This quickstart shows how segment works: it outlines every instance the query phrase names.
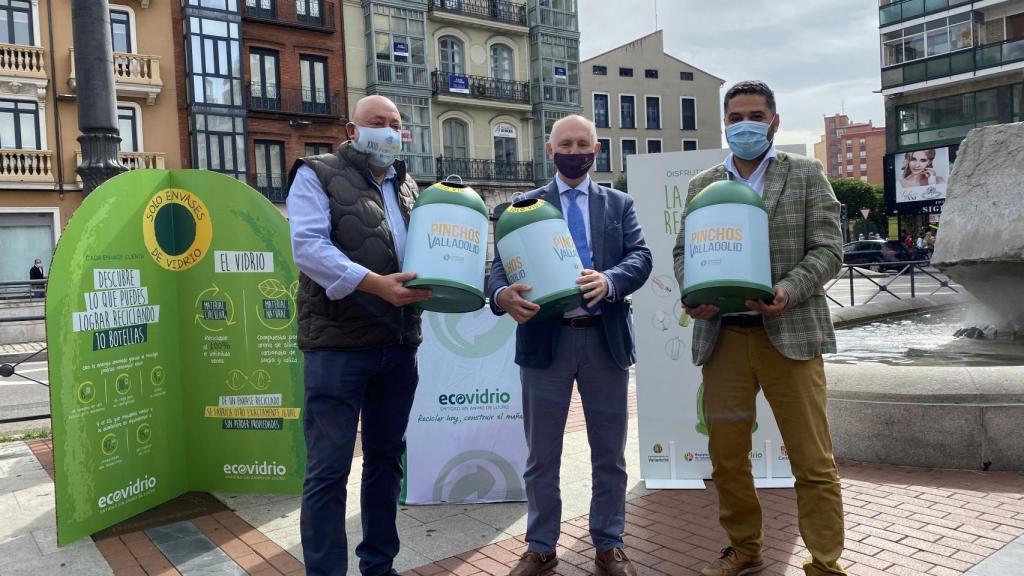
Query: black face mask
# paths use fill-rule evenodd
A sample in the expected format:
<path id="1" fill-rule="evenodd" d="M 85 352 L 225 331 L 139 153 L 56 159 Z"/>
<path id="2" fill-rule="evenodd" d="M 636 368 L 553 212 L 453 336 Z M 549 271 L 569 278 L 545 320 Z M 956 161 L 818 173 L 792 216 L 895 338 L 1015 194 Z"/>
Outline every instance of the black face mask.
<path id="1" fill-rule="evenodd" d="M 589 171 L 595 160 L 595 153 L 590 153 L 570 154 L 554 153 L 554 162 L 559 173 L 569 179 L 574 180 L 585 176 Z"/>

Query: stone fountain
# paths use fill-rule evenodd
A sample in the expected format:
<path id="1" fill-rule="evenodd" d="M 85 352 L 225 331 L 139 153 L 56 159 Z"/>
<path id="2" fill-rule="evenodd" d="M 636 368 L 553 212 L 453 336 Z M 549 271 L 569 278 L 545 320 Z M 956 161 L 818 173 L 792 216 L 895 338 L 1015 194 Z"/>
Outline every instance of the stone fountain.
<path id="1" fill-rule="evenodd" d="M 1024 336 L 1024 123 L 975 128 L 962 143 L 951 174 L 932 263 L 971 293 L 978 303 L 970 309 L 970 327 L 980 327 L 981 340 L 959 340 L 949 345 L 958 353 L 993 354 L 1014 359 L 1002 365 L 979 366 L 963 364 L 890 366 L 874 362 L 828 363 L 829 411 L 836 456 L 855 460 L 922 467 L 1024 471 L 1024 360 Z"/>

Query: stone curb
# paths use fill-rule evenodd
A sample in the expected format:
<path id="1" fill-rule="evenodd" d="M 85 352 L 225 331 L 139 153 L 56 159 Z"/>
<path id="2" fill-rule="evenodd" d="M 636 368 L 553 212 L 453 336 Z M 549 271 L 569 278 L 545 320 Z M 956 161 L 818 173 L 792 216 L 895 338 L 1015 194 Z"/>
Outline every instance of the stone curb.
<path id="1" fill-rule="evenodd" d="M 915 314 L 922 312 L 968 305 L 976 303 L 976 299 L 965 292 L 958 293 L 937 294 L 933 296 L 924 296 L 879 302 L 857 306 L 830 309 L 833 323 L 836 328 L 844 328 L 860 324 L 868 323 L 885 318 L 892 318 Z"/>

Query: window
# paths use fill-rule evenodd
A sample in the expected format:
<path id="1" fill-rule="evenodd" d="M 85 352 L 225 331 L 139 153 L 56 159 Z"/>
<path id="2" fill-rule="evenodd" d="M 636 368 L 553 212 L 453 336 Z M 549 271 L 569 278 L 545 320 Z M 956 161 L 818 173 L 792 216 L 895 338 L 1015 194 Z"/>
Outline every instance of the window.
<path id="1" fill-rule="evenodd" d="M 238 8 L 237 0 L 188 0 L 188 5 L 218 10 L 236 12 Z"/>
<path id="2" fill-rule="evenodd" d="M 463 44 L 461 40 L 453 36 L 442 36 L 439 41 L 439 59 L 441 71 L 452 74 L 464 74 Z"/>
<path id="3" fill-rule="evenodd" d="M 973 47 L 974 43 L 972 17 L 969 11 L 946 18 L 940 18 L 885 34 L 881 37 L 883 67 L 892 66 L 930 56 L 935 56 Z"/>
<path id="4" fill-rule="evenodd" d="M 633 77 L 633 70 L 632 68 L 620 67 L 619 70 L 619 76 L 622 77 Z"/>
<path id="5" fill-rule="evenodd" d="M 117 106 L 118 120 L 118 127 L 121 140 L 119 147 L 120 152 L 136 152 L 140 151 L 138 121 L 137 111 L 135 107 L 129 106 Z"/>
<path id="6" fill-rule="evenodd" d="M 661 139 L 647 139 L 646 144 L 646 152 L 650 154 L 658 153 L 662 153 L 662 143 Z"/>
<path id="7" fill-rule="evenodd" d="M 868 168 L 867 164 L 865 164 L 861 163 L 859 168 L 861 172 L 865 172 L 869 169 Z"/>
<path id="8" fill-rule="evenodd" d="M 390 96 L 398 108 L 401 116 L 403 129 L 411 135 L 411 140 L 403 141 L 403 148 L 402 155 L 408 167 L 410 173 L 418 177 L 427 177 L 436 178 L 436 165 L 431 146 L 431 117 L 429 111 L 429 97 L 398 95 Z"/>
<path id="9" fill-rule="evenodd" d="M 852 147 L 852 140 L 846 140 L 845 143 L 846 147 Z"/>
<path id="10" fill-rule="evenodd" d="M 846 172 L 848 173 L 852 173 L 853 171 L 853 166 L 851 165 L 847 165 L 846 168 Z"/>
<path id="11" fill-rule="evenodd" d="M 111 31 L 112 47 L 112 52 L 132 53 L 130 21 L 130 17 L 127 12 L 118 10 L 110 10 L 109 14 Z"/>
<path id="12" fill-rule="evenodd" d="M 334 153 L 334 145 L 327 143 L 306 143 L 304 149 L 304 156 L 314 156 L 323 154 Z"/>
<path id="13" fill-rule="evenodd" d="M 624 172 L 627 170 L 627 162 L 628 156 L 637 154 L 637 146 L 635 138 L 623 138 L 620 142 L 621 147 L 620 154 L 622 163 L 621 167 L 621 171 Z"/>
<path id="14" fill-rule="evenodd" d="M 645 72 L 645 78 L 650 79 L 658 79 L 658 70 L 656 69 L 646 69 Z"/>
<path id="15" fill-rule="evenodd" d="M 682 142 L 682 151 L 692 151 L 698 149 L 698 141 L 693 139 L 683 139 Z"/>
<path id="16" fill-rule="evenodd" d="M 847 152 L 846 155 L 846 159 L 849 160 L 853 158 L 853 156 L 852 152 Z"/>
<path id="17" fill-rule="evenodd" d="M 579 43 L 578 39 L 552 35 L 541 32 L 537 34 L 531 44 L 535 41 L 542 48 L 532 51 L 533 72 L 532 83 L 533 100 L 565 104 L 580 105 L 579 76 Z"/>
<path id="18" fill-rule="evenodd" d="M 596 76 L 607 76 L 607 66 L 594 65 L 592 68 L 592 74 Z"/>
<path id="19" fill-rule="evenodd" d="M 693 98 L 683 97 L 681 100 L 681 130 L 697 130 L 696 115 L 696 100 Z"/>
<path id="20" fill-rule="evenodd" d="M 511 81 L 515 79 L 514 60 L 513 50 L 509 46 L 502 44 L 495 44 L 491 46 L 491 76 L 497 79 Z"/>
<path id="21" fill-rule="evenodd" d="M 868 176 L 860 176 L 860 180 L 864 182 L 868 182 Z"/>
<path id="22" fill-rule="evenodd" d="M 593 96 L 593 107 L 594 121 L 597 128 L 606 128 L 610 127 L 608 104 L 608 94 L 595 94 Z"/>
<path id="23" fill-rule="evenodd" d="M 863 150 L 859 153 L 861 159 L 863 159 L 867 157 L 867 152 Z"/>
<path id="24" fill-rule="evenodd" d="M 443 154 L 445 158 L 469 158 L 468 131 L 467 124 L 462 120 L 455 118 L 449 118 L 442 123 L 443 143 Z"/>
<path id="25" fill-rule="evenodd" d="M 246 171 L 244 117 L 202 113 L 194 115 L 195 131 L 194 136 L 196 167 L 224 173 L 241 180 Z"/>
<path id="26" fill-rule="evenodd" d="M 604 138 L 599 138 L 598 141 L 600 145 L 600 151 L 597 155 L 596 160 L 596 172 L 612 172 L 611 163 L 611 143 L 610 139 Z"/>
<path id="27" fill-rule="evenodd" d="M 866 140 L 862 138 L 863 139 L 859 139 L 859 145 L 863 147 L 866 143 Z"/>
<path id="28" fill-rule="evenodd" d="M 34 45 L 34 30 L 32 6 L 30 0 L 0 0 L 0 43 L 9 44 Z"/>
<path id="29" fill-rule="evenodd" d="M 300 22 L 315 24 L 323 24 L 323 19 L 322 0 L 296 0 L 296 10 L 297 20 Z"/>
<path id="30" fill-rule="evenodd" d="M 323 114 L 329 113 L 330 108 L 326 70 L 327 62 L 325 57 L 302 55 L 300 59 L 300 71 L 302 108 L 304 112 Z"/>
<path id="31" fill-rule="evenodd" d="M 376 76 L 376 81 L 426 87 L 427 81 L 425 54 L 425 23 L 423 11 L 394 7 L 373 3 L 373 37 L 375 56 L 374 71 L 370 71 L 370 77 Z"/>
<path id="32" fill-rule="evenodd" d="M 647 96 L 645 99 L 645 125 L 647 129 L 661 130 L 660 110 L 661 100 L 659 96 Z"/>
<path id="33" fill-rule="evenodd" d="M 494 159 L 499 165 L 503 164 L 508 165 L 512 164 L 518 161 L 518 139 L 514 137 L 493 136 L 494 154 Z"/>
<path id="34" fill-rule="evenodd" d="M 284 200 L 284 143 L 279 141 L 255 140 L 254 144 L 255 158 L 255 188 L 270 200 L 280 202 Z"/>
<path id="35" fill-rule="evenodd" d="M 683 71 L 685 72 L 680 72 L 680 80 L 683 81 L 692 81 L 694 80 L 694 76 L 692 72 L 687 72 Z"/>
<path id="36" fill-rule="evenodd" d="M 239 107 L 243 105 L 241 83 L 241 45 L 238 23 L 203 18 L 189 17 L 188 22 L 192 67 L 190 76 L 192 88 L 192 102 L 198 104 L 203 104 Z"/>
<path id="37" fill-rule="evenodd" d="M 276 18 L 276 0 L 246 0 L 245 5 L 245 14 L 261 18 L 273 19 Z"/>
<path id="38" fill-rule="evenodd" d="M 250 81 L 250 107 L 259 110 L 281 110 L 281 103 L 279 89 L 279 60 L 277 51 L 254 48 L 250 50 L 250 69 L 249 73 Z"/>
<path id="39" fill-rule="evenodd" d="M 636 128 L 635 113 L 636 115 L 635 104 L 635 96 L 631 95 L 620 95 L 620 128 L 627 129 L 631 129 Z"/>
<path id="40" fill-rule="evenodd" d="M 1007 88 L 998 88 L 946 97 L 898 107 L 896 113 L 899 132 L 899 146 L 908 146 L 947 141 L 960 141 L 972 128 L 998 122 L 1001 114 L 997 108 L 998 92 Z"/>
<path id="41" fill-rule="evenodd" d="M 38 116 L 38 106 L 36 102 L 5 100 L 0 100 L 0 148 L 15 149 L 41 149 L 40 142 L 40 132 Z"/>

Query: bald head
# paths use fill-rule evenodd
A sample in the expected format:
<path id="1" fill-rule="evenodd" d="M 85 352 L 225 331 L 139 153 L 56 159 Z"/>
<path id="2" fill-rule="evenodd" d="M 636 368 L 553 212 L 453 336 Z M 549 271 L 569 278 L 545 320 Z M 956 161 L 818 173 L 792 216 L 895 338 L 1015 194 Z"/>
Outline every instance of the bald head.
<path id="1" fill-rule="evenodd" d="M 363 98 L 357 102 L 353 111 L 352 121 L 346 127 L 349 139 L 355 139 L 357 126 L 370 127 L 390 127 L 401 131 L 402 123 L 400 112 L 394 102 L 384 96 L 376 95 L 371 95 Z"/>
<path id="2" fill-rule="evenodd" d="M 564 138 L 566 133 L 571 133 L 574 137 L 578 136 L 582 133 L 586 133 L 589 137 L 591 146 L 597 142 L 597 132 L 595 124 L 590 120 L 580 115 L 573 114 L 562 118 L 555 122 L 552 128 L 549 138 L 549 143 L 557 149 L 557 144 L 560 138 Z"/>

